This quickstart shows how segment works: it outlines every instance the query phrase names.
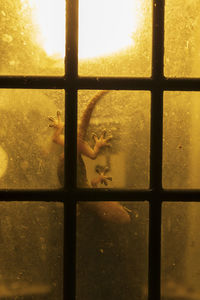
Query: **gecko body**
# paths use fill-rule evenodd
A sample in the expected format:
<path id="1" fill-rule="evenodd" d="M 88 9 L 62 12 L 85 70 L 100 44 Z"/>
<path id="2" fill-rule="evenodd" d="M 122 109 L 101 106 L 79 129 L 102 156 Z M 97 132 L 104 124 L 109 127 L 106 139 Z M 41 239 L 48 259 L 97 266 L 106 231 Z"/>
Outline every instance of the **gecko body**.
<path id="1" fill-rule="evenodd" d="M 96 159 L 101 148 L 105 147 L 109 147 L 110 145 L 109 141 L 111 140 L 112 136 L 106 137 L 106 131 L 105 129 L 99 139 L 94 133 L 93 136 L 95 143 L 94 148 L 91 148 L 86 141 L 86 136 L 90 121 L 92 113 L 95 107 L 98 102 L 108 91 L 103 90 L 96 94 L 89 102 L 87 106 L 82 115 L 80 123 L 78 127 L 77 142 L 77 164 L 78 168 L 77 170 L 78 178 L 77 183 L 79 187 L 90 187 L 87 178 L 85 165 L 82 158 L 82 154 L 86 156 L 93 160 Z M 108 177 L 103 174 L 100 175 L 96 178 L 95 185 L 91 182 L 92 187 L 97 187 L 98 184 L 103 182 L 105 185 L 107 182 L 107 180 L 111 180 L 111 177 Z"/>
<path id="2" fill-rule="evenodd" d="M 82 155 L 89 157 L 91 159 L 96 159 L 97 156 L 101 148 L 106 146 L 110 146 L 109 141 L 113 136 L 106 137 L 106 133 L 105 129 L 99 139 L 95 134 L 93 136 L 95 143 L 94 148 L 91 148 L 85 139 L 87 131 L 90 121 L 92 113 L 97 103 L 102 97 L 102 96 L 108 92 L 103 90 L 96 94 L 89 102 L 86 108 L 83 113 L 80 123 L 78 127 L 77 140 L 77 170 L 78 178 L 77 183 L 78 187 L 87 188 L 85 187 L 90 187 L 87 178 L 86 172 L 86 168 L 82 158 Z M 48 117 L 51 122 L 49 126 L 55 128 L 55 130 L 52 140 L 57 144 L 59 144 L 64 147 L 64 133 L 63 135 L 64 122 L 61 121 L 61 115 L 59 111 L 57 113 L 57 120 L 53 117 Z M 59 180 L 62 185 L 64 184 L 64 154 L 63 152 L 59 160 L 58 169 L 58 174 Z M 102 180 L 102 177 L 99 182 L 99 184 Z M 106 175 L 105 178 L 106 181 Z"/>
<path id="3" fill-rule="evenodd" d="M 89 188 L 90 186 L 88 182 L 85 165 L 83 160 L 82 155 L 84 155 L 94 160 L 98 155 L 99 152 L 102 147 L 109 147 L 110 145 L 109 141 L 112 139 L 112 135 L 106 138 L 106 130 L 104 130 L 102 134 L 99 138 L 94 133 L 93 137 L 95 142 L 94 148 L 91 148 L 85 139 L 87 131 L 90 121 L 92 113 L 96 105 L 101 98 L 109 91 L 103 90 L 96 94 L 89 102 L 87 106 L 82 115 L 80 123 L 78 127 L 77 140 L 77 186 L 80 188 Z M 130 217 L 128 213 L 124 207 L 118 202 L 105 202 L 96 202 L 82 203 L 86 206 L 93 210 L 102 218 L 107 221 L 111 221 L 119 223 L 130 223 Z M 48 117 L 51 122 L 49 126 L 55 128 L 55 131 L 53 137 L 53 141 L 58 144 L 64 146 L 64 136 L 63 132 L 64 124 L 61 120 L 61 116 L 60 112 L 57 112 L 57 120 L 53 117 Z M 107 172 L 102 172 L 99 176 L 91 181 L 92 188 L 96 188 L 101 182 L 107 185 L 107 181 L 112 179 L 111 177 L 104 174 Z M 58 175 L 60 183 L 64 186 L 64 152 L 60 158 L 58 165 Z"/>

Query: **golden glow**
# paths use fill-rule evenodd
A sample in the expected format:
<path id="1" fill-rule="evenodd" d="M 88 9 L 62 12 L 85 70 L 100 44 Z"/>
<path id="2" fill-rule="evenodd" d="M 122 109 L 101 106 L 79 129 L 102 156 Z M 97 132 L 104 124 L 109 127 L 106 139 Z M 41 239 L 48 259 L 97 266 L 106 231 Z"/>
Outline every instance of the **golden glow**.
<path id="1" fill-rule="evenodd" d="M 111 54 L 129 46 L 134 45 L 132 34 L 137 30 L 141 19 L 141 4 L 144 0 L 125 0 L 121 1 L 115 0 L 79 0 L 79 58 L 88 58 Z M 35 22 L 38 24 L 41 35 L 40 42 L 48 55 L 53 55 L 58 54 L 64 58 L 65 46 L 65 0 L 28 0 L 33 10 Z"/>
<path id="2" fill-rule="evenodd" d="M 79 58 L 88 58 L 106 55 L 110 54 L 134 44 L 132 35 L 137 29 L 139 25 L 141 17 L 141 4 L 142 0 L 100 0 L 79 0 Z"/>
<path id="3" fill-rule="evenodd" d="M 7 168 L 8 162 L 8 156 L 4 149 L 0 146 L 0 178 L 3 176 Z"/>
<path id="4" fill-rule="evenodd" d="M 65 0 L 28 0 L 30 5 L 32 9 L 34 21 L 39 27 L 40 34 L 39 41 L 42 46 L 48 55 L 58 55 L 64 57 L 65 49 Z"/>

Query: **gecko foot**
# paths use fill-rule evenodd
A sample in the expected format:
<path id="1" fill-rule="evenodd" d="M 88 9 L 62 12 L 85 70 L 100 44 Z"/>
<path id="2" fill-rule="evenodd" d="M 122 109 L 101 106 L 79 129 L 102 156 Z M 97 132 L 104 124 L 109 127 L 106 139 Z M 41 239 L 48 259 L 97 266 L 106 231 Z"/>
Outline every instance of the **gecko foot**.
<path id="1" fill-rule="evenodd" d="M 98 168 L 96 168 L 96 172 L 97 172 L 99 176 L 93 179 L 92 179 L 91 183 L 92 187 L 96 188 L 100 182 L 101 185 L 102 184 L 104 184 L 106 186 L 108 185 L 108 181 L 112 181 L 112 177 L 110 176 L 105 176 L 105 175 L 109 170 L 109 169 L 107 166 L 103 171 Z"/>
<path id="2" fill-rule="evenodd" d="M 48 117 L 49 121 L 51 121 L 51 123 L 49 125 L 49 127 L 58 128 L 63 128 L 64 124 L 61 120 L 61 112 L 59 111 L 57 111 L 57 119 L 54 117 L 50 116 Z"/>
<path id="3" fill-rule="evenodd" d="M 111 135 L 106 138 L 106 133 L 107 133 L 106 129 L 104 129 L 100 137 L 98 139 L 98 136 L 94 133 L 93 132 L 92 136 L 95 142 L 95 144 L 98 148 L 105 147 L 103 146 L 111 147 L 111 144 L 108 142 L 112 139 L 112 135 Z"/>

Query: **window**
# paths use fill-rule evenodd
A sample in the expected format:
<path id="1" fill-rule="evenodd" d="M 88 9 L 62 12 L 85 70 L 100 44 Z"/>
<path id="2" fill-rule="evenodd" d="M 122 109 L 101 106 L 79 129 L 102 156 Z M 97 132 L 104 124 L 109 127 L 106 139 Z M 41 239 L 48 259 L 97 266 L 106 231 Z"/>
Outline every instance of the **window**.
<path id="1" fill-rule="evenodd" d="M 193 219 L 198 220 L 198 204 L 200 196 L 196 164 L 198 159 L 198 144 L 191 158 L 192 164 L 188 163 L 183 152 L 192 135 L 194 141 L 198 136 L 198 123 L 193 120 L 193 112 L 198 110 L 200 84 L 197 71 L 192 69 L 189 75 L 185 71 L 176 71 L 173 64 L 180 59 L 180 64 L 188 51 L 194 51 L 198 63 L 197 46 L 193 40 L 186 39 L 183 52 L 177 54 L 173 47 L 173 43 L 176 37 L 170 35 L 172 31 L 170 17 L 175 18 L 176 13 L 175 9 L 180 9 L 183 2 L 177 1 L 175 7 L 172 0 L 157 0 L 149 1 L 152 11 L 152 21 L 148 25 L 148 33 L 152 31 L 152 48 L 149 36 L 145 36 L 150 51 L 144 55 L 148 67 L 140 72 L 140 67 L 133 71 L 119 70 L 119 64 L 115 66 L 113 73 L 105 69 L 103 73 L 100 67 L 94 75 L 96 65 L 109 63 L 106 59 L 95 60 L 88 66 L 87 61 L 82 64 L 78 58 L 78 19 L 84 17 L 77 0 L 72 1 L 66 0 L 66 56 L 60 65 L 52 65 L 48 74 L 42 64 L 39 72 L 33 65 L 29 75 L 24 74 L 29 66 L 24 58 L 24 67 L 20 69 L 17 56 L 9 57 L 9 67 L 5 73 L 6 62 L 2 60 L 2 68 L 0 80 L 0 96 L 4 97 L 5 89 L 11 99 L 21 93 L 27 100 L 28 105 L 32 105 L 33 97 L 40 97 L 39 91 L 44 91 L 49 97 L 57 100 L 65 113 L 65 135 L 64 186 L 60 188 L 47 183 L 42 176 L 38 184 L 23 186 L 17 180 L 9 186 L 5 180 L 0 193 L 3 218 L 2 232 L 7 230 L 13 233 L 10 221 L 11 217 L 21 220 L 23 215 L 23 223 L 28 222 L 27 217 L 33 211 L 30 228 L 16 231 L 20 242 L 13 245 L 12 253 L 19 247 L 18 262 L 23 251 L 20 246 L 27 237 L 27 231 L 34 235 L 34 224 L 39 221 L 38 234 L 32 238 L 33 256 L 38 256 L 37 248 L 48 247 L 41 261 L 52 262 L 56 269 L 59 278 L 51 277 L 51 286 L 54 286 L 53 293 L 49 285 L 32 285 L 33 291 L 25 284 L 22 292 L 17 281 L 10 284 L 11 288 L 7 290 L 3 296 L 22 296 L 31 295 L 36 297 L 60 297 L 62 279 L 59 276 L 62 272 L 61 261 L 62 251 L 56 249 L 62 249 L 62 213 L 64 205 L 64 299 L 92 299 L 143 299 L 158 300 L 162 298 L 178 297 L 195 291 L 189 287 L 187 291 L 178 289 L 177 285 L 166 276 L 170 264 L 176 270 L 176 263 L 172 258 L 174 254 L 174 244 L 166 238 L 170 235 L 175 242 L 177 236 L 172 227 L 179 226 L 178 238 L 181 242 L 178 248 L 180 254 L 184 235 L 188 222 L 182 223 L 181 214 L 189 220 L 188 208 Z M 109 105 L 119 97 L 127 98 L 126 113 L 130 113 L 129 119 L 132 132 L 129 152 L 123 157 L 123 150 L 119 157 L 115 138 L 112 156 L 108 152 L 106 164 L 113 164 L 113 173 L 118 174 L 117 163 L 124 165 L 129 164 L 126 182 L 119 177 L 124 173 L 120 170 L 117 185 L 109 189 L 85 188 L 76 184 L 80 174 L 76 167 L 77 163 L 77 123 L 85 93 L 92 96 L 97 91 L 106 90 L 110 92 Z M 107 223 L 96 223 L 97 214 L 91 216 L 85 208 L 80 212 L 78 206 L 84 203 L 91 207 L 97 205 L 104 218 L 110 207 L 119 202 L 128 216 L 130 203 L 137 230 L 133 231 L 126 224 L 120 227 L 118 223 L 109 227 Z M 137 164 L 133 165 L 133 155 L 128 162 L 128 157 L 137 143 L 144 146 L 142 150 L 138 148 L 142 156 L 140 163 L 143 167 L 142 172 L 138 166 L 138 175 L 132 182 L 133 168 L 137 168 Z M 197 256 L 195 245 L 198 241 L 197 228 L 191 223 L 192 238 L 187 234 L 188 250 L 185 257 Z M 44 103 L 43 110 L 48 106 L 45 96 L 34 103 L 31 114 L 27 113 L 26 118 L 34 120 L 40 118 L 35 107 Z M 109 124 L 114 137 L 127 143 L 122 134 L 118 137 L 121 123 L 112 119 Z M 184 128 L 179 128 L 178 136 L 171 136 L 171 132 L 183 120 L 189 128 L 192 122 L 193 128 L 179 140 Z M 189 15 L 189 27 L 195 26 L 191 23 L 197 3 L 193 7 L 190 2 L 185 9 Z M 194 260 L 190 259 L 184 270 L 197 277 Z M 131 115 L 131 111 L 140 113 L 141 128 L 136 130 L 137 123 Z M 13 39 L 12 35 L 4 33 L 1 40 L 11 47 Z M 5 169 L 12 165 L 7 166 L 8 155 L 1 146 L 0 150 Z M 29 160 L 19 160 L 20 168 L 26 172 L 29 168 Z M 33 46 L 32 57 L 40 62 L 43 52 L 38 53 Z M 183 160 L 186 165 L 181 180 L 174 181 L 178 176 Z M 180 110 L 183 116 L 173 124 L 173 117 Z M 11 266 L 19 274 L 20 265 L 12 261 Z M 34 157 L 36 166 L 40 169 L 43 162 Z M 92 177 L 93 165 L 88 164 L 88 174 Z M 0 12 L 4 20 L 8 13 L 5 9 Z M 133 103 L 142 97 L 136 110 Z M 99 168 L 105 165 L 105 160 L 98 161 Z M 131 50 L 127 53 L 130 61 L 134 55 Z M 116 245 L 123 245 L 121 252 L 116 251 Z M 94 122 L 91 129 L 99 128 L 99 124 Z M 112 219 L 117 217 L 118 207 L 113 213 Z M 178 276 L 180 282 L 184 283 L 185 276 Z M 174 148 L 179 152 L 173 160 Z M 184 103 L 187 108 L 183 111 L 180 103 Z M 6 136 L 4 126 L 0 136 Z M 138 138 L 136 142 L 132 141 L 134 133 Z M 38 235 L 41 239 L 37 247 L 33 247 L 38 241 Z M 17 5 L 27 2 L 15 0 Z M 45 240 L 46 234 L 50 240 L 49 245 Z M 115 243 L 109 238 L 112 234 L 115 238 Z M 176 215 L 174 219 L 167 218 L 172 214 Z M 141 222 L 137 222 L 138 215 L 141 215 Z M 42 234 L 39 230 L 48 226 Z M 107 125 L 104 118 L 101 126 Z M 47 272 L 51 273 L 54 269 L 50 267 Z M 0 279 L 9 281 L 0 274 Z M 80 7 L 84 6 L 84 1 L 80 1 Z M 173 171 L 176 177 L 168 175 Z M 94 259 L 89 265 L 87 259 Z M 45 64 L 50 62 L 46 56 Z M 179 167 L 174 169 L 175 161 Z M 30 282 L 36 278 L 36 273 L 34 278 L 30 277 Z M 185 35 L 189 37 L 189 28 Z M 194 147 L 192 141 L 189 150 Z M 104 233 L 110 233 L 105 239 Z M 167 259 L 172 260 L 168 266 Z M 134 157 L 137 163 L 137 152 Z M 141 110 L 145 114 L 141 118 Z M 142 132 L 146 132 L 145 140 Z M 188 169 L 192 175 L 188 177 Z M 31 140 L 30 133 L 26 136 Z M 188 104 L 188 94 L 191 100 Z M 123 103 L 118 112 L 123 109 Z M 28 257 L 31 261 L 31 251 Z M 42 283 L 47 279 L 41 278 Z M 52 231 L 56 236 L 51 236 Z M 56 159 L 51 162 L 56 163 Z"/>

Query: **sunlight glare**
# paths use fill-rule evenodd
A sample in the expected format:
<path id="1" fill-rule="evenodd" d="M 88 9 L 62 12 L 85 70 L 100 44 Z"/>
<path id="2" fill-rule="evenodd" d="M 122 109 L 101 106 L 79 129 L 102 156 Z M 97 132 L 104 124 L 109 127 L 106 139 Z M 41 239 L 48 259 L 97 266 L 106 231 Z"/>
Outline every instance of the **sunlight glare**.
<path id="1" fill-rule="evenodd" d="M 96 57 L 111 54 L 134 44 L 132 34 L 137 31 L 142 18 L 141 7 L 142 0 L 103 0 L 99 1 L 91 0 L 79 0 L 79 59 Z M 64 57 L 65 53 L 65 0 L 28 0 L 32 9 L 35 23 L 38 25 L 41 36 L 40 37 L 40 43 L 48 55 L 52 55 L 59 54 L 59 56 Z"/>
<path id="2" fill-rule="evenodd" d="M 56 55 L 60 55 L 58 56 L 64 57 L 65 53 L 65 0 L 28 0 L 31 7 L 32 8 L 33 20 L 39 28 L 40 34 L 39 38 L 39 42 L 49 56 Z"/>
<path id="3" fill-rule="evenodd" d="M 132 35 L 138 29 L 141 17 L 141 0 L 103 0 L 99 1 L 89 0 L 79 0 L 79 58 L 89 58 L 111 54 L 134 44 L 134 41 Z"/>

